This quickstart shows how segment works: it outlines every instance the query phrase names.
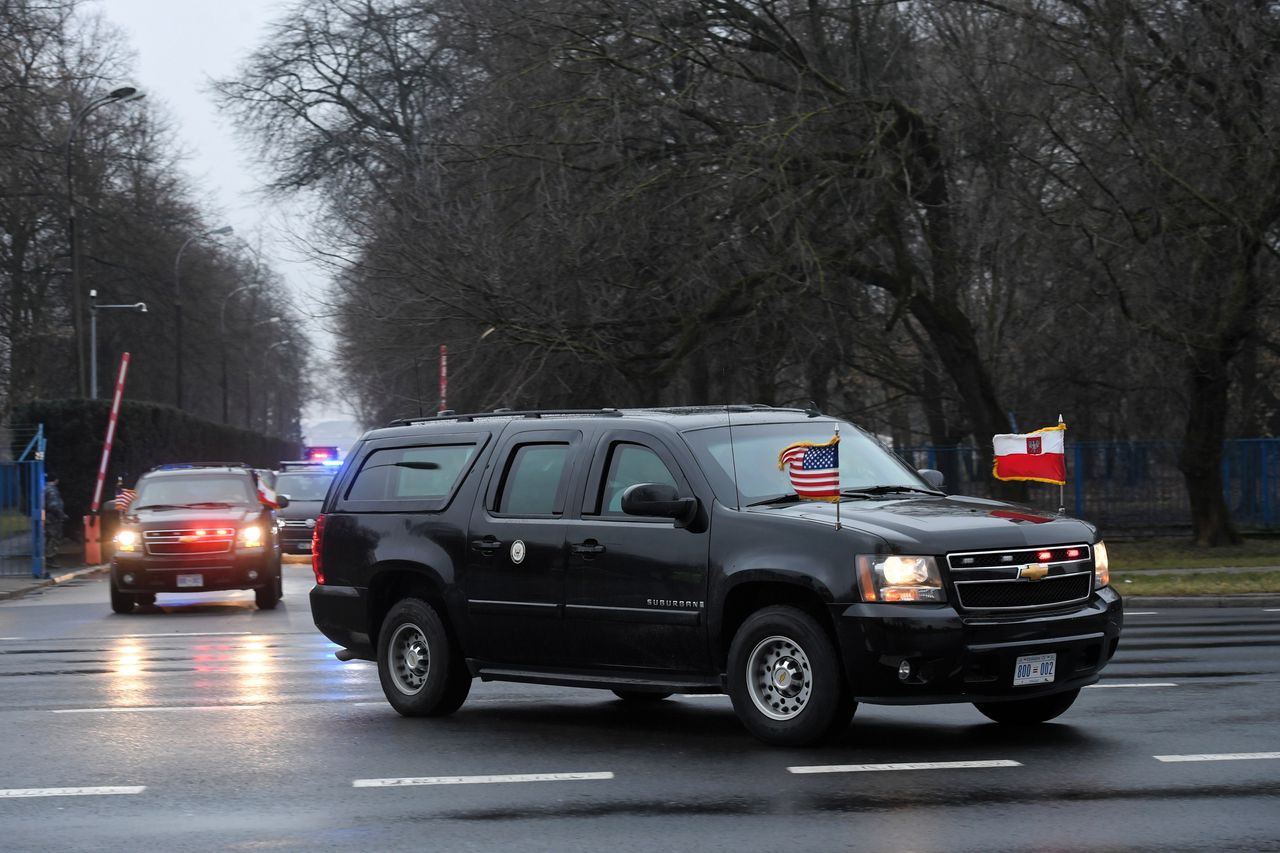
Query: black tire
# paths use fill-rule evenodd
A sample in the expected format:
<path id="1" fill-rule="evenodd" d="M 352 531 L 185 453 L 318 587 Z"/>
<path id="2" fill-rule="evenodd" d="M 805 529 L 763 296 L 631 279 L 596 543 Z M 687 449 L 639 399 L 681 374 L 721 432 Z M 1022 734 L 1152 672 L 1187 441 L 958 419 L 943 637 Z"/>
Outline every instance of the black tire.
<path id="1" fill-rule="evenodd" d="M 156 594 L 151 593 L 134 594 L 135 602 L 138 606 L 145 607 L 153 606 L 156 601 Z"/>
<path id="2" fill-rule="evenodd" d="M 458 650 L 454 646 L 438 613 L 431 605 L 421 599 L 407 598 L 395 603 L 383 621 L 377 652 L 379 678 L 387 700 L 398 713 L 406 717 L 443 716 L 453 713 L 464 703 L 471 688 L 472 678 Z"/>
<path id="3" fill-rule="evenodd" d="M 975 702 L 974 705 L 977 710 L 995 722 L 1008 725 L 1030 725 L 1042 723 L 1060 716 L 1075 702 L 1081 691 L 1077 689 L 1037 698 L 999 702 Z"/>
<path id="4" fill-rule="evenodd" d="M 278 572 L 276 576 L 270 581 L 267 587 L 255 589 L 255 600 L 258 610 L 274 610 L 282 596 L 282 579 Z"/>
<path id="5" fill-rule="evenodd" d="M 746 728 L 760 740 L 773 745 L 798 746 L 813 745 L 847 726 L 856 708 L 834 642 L 826 630 L 809 614 L 792 606 L 771 606 L 751 614 L 736 631 L 728 655 L 728 688 L 735 711 Z M 748 683 L 748 667 L 752 667 L 752 682 Z"/>
<path id="6" fill-rule="evenodd" d="M 120 591 L 113 577 L 110 581 L 110 595 L 111 607 L 114 613 L 121 614 L 127 614 L 133 612 L 135 603 L 135 599 L 132 594 L 124 593 Z"/>
<path id="7" fill-rule="evenodd" d="M 671 693 L 635 691 L 629 690 L 613 690 L 612 692 L 621 700 L 626 703 L 638 705 L 655 703 L 666 699 L 672 695 Z"/>

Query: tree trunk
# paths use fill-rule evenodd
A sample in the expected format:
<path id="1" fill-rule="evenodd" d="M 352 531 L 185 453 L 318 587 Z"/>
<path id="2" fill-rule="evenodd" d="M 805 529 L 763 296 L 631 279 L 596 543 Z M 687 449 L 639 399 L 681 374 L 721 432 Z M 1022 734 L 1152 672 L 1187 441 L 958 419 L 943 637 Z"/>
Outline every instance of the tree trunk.
<path id="1" fill-rule="evenodd" d="M 1179 467 L 1184 476 L 1190 501 L 1194 540 L 1200 546 L 1238 545 L 1241 539 L 1232 522 L 1224 494 L 1222 471 L 1223 446 L 1228 405 L 1228 354 L 1201 349 L 1197 351 L 1190 359 L 1189 406 L 1187 422 L 1179 458 Z"/>

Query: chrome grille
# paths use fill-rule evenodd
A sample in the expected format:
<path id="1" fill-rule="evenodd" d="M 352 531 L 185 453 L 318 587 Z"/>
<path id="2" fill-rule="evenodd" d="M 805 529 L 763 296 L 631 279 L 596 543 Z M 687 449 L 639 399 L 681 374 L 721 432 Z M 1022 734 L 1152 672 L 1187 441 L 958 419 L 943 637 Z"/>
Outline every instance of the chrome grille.
<path id="1" fill-rule="evenodd" d="M 146 553 L 153 555 L 187 555 L 225 553 L 231 550 L 236 534 L 235 527 L 222 526 L 218 527 L 167 530 L 150 530 L 142 532 Z M 228 531 L 221 534 L 217 531 Z"/>
<path id="2" fill-rule="evenodd" d="M 1091 549 L 1086 543 L 949 554 L 947 560 L 958 607 L 970 610 L 1028 610 L 1054 607 L 1086 601 L 1092 592 L 1093 563 Z M 1046 571 L 1043 576 L 1032 579 L 1042 568 Z"/>

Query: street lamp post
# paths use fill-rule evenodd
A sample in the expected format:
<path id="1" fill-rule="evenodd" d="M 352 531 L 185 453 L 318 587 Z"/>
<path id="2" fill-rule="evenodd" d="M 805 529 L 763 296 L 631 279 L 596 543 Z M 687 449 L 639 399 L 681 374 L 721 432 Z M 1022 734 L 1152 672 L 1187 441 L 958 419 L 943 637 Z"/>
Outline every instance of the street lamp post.
<path id="1" fill-rule="evenodd" d="M 245 419 L 245 427 L 252 430 L 252 412 L 251 407 L 252 395 L 251 372 L 246 371 L 246 396 Z M 264 352 L 264 359 L 270 352 L 279 347 L 289 345 L 294 342 L 289 339 L 283 339 L 270 344 Z"/>
<path id="2" fill-rule="evenodd" d="M 74 174 L 72 164 L 72 148 L 77 131 L 87 116 L 97 109 L 108 104 L 135 101 L 145 97 L 145 93 L 137 86 L 123 85 L 92 101 L 74 114 L 64 145 L 64 155 L 67 201 L 67 225 L 73 324 L 76 348 L 77 394 L 81 397 L 87 396 L 86 385 L 84 327 L 83 316 L 84 308 L 80 282 L 79 255 L 77 228 L 77 210 L 74 188 Z"/>
<path id="3" fill-rule="evenodd" d="M 174 268 L 175 347 L 176 363 L 175 398 L 177 408 L 183 409 L 183 316 L 180 283 L 180 263 L 183 254 L 189 244 L 199 238 L 216 235 L 224 235 L 233 233 L 233 229 L 230 225 L 189 236 L 181 245 L 175 257 Z"/>
<path id="4" fill-rule="evenodd" d="M 142 313 L 147 313 L 147 306 L 145 302 L 139 302 L 131 304 L 109 304 L 101 305 L 97 304 L 97 289 L 90 289 L 89 296 L 90 335 L 89 341 L 90 357 L 90 399 L 94 400 L 98 399 L 97 362 L 97 348 L 96 317 L 97 311 L 110 309 L 133 310 Z"/>
<path id="5" fill-rule="evenodd" d="M 261 284 L 250 284 L 238 287 L 229 292 L 223 300 L 220 314 L 221 371 L 222 420 L 224 424 L 229 423 L 228 398 L 228 362 L 225 318 L 227 306 L 231 298 L 240 292 L 261 290 Z"/>

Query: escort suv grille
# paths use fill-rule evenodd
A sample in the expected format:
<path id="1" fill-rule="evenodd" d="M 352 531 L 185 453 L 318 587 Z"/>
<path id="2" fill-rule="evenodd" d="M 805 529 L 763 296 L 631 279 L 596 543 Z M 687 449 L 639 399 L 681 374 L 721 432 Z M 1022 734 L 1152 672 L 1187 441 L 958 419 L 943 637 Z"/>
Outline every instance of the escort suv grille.
<path id="1" fill-rule="evenodd" d="M 171 530 L 146 530 L 143 535 L 147 553 L 153 555 L 186 555 L 223 553 L 230 551 L 235 538 L 236 532 L 234 528 L 224 527 L 220 528 L 210 528 Z"/>
<path id="2" fill-rule="evenodd" d="M 969 610 L 1027 610 L 1053 607 L 1085 601 L 1092 592 L 1093 564 L 1091 550 L 1086 544 L 948 554 L 947 560 L 957 601 L 961 608 Z"/>
<path id="3" fill-rule="evenodd" d="M 309 523 L 307 519 L 286 519 L 282 521 L 282 526 L 287 527 L 296 527 L 301 528 L 314 527 L 314 523 Z"/>

